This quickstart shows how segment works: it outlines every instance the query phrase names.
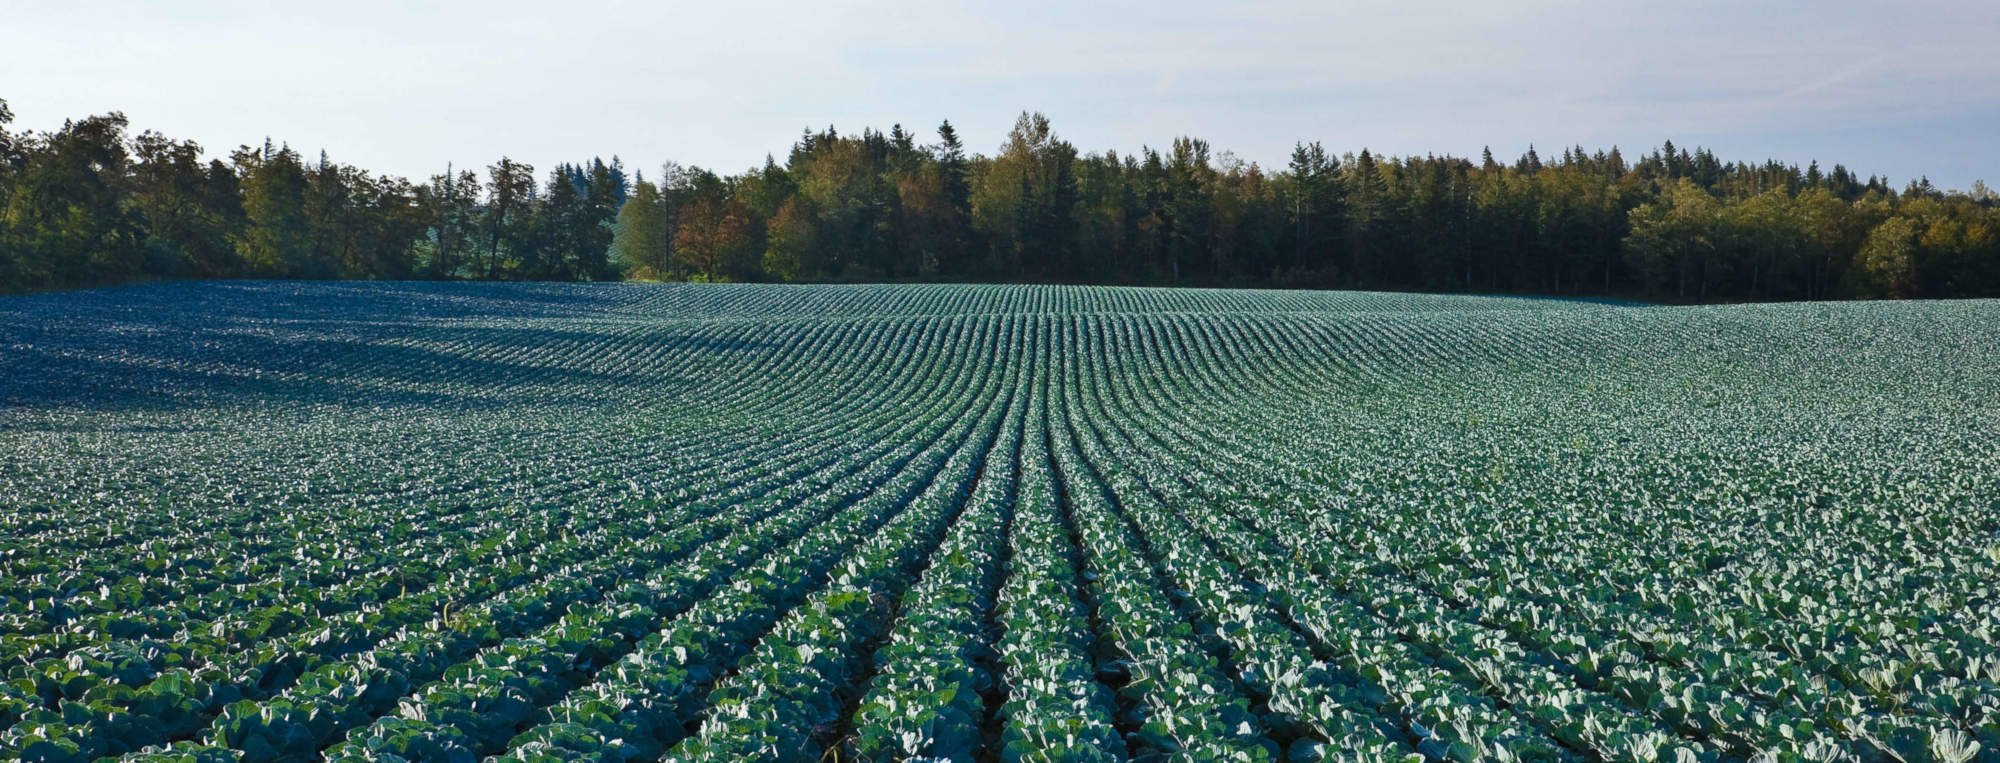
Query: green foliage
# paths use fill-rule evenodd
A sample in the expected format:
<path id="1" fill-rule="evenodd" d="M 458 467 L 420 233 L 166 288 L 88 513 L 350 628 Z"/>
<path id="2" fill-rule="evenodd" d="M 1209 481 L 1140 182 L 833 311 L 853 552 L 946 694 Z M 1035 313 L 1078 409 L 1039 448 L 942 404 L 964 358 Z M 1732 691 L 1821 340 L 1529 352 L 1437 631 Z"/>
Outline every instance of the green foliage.
<path id="1" fill-rule="evenodd" d="M 539 184 L 533 168 L 502 158 L 486 175 L 448 170 L 418 185 L 266 143 L 203 165 L 200 146 L 147 132 L 128 140 L 122 115 L 93 116 L 48 134 L 0 132 L 0 284 L 15 289 L 186 277 L 545 280 L 862 281 L 1002 280 L 1140 284 L 1270 285 L 1661 298 L 1684 302 L 1805 300 L 1847 297 L 1968 297 L 2000 294 L 2000 199 L 1981 183 L 1967 193 L 1944 193 L 1923 181 L 1898 191 L 1878 177 L 1859 178 L 1844 167 L 1733 164 L 1671 144 L 1629 163 L 1617 149 L 1592 153 L 1576 146 L 1545 158 L 1533 149 L 1513 163 L 1442 156 L 1332 155 L 1317 143 L 1298 145 L 1283 171 L 1265 170 L 1190 136 L 1129 155 L 1078 152 L 1040 113 L 1023 113 L 992 157 L 969 153 L 948 121 L 928 147 L 906 130 L 806 131 L 785 157 L 731 177 L 668 162 L 656 183 L 629 183 L 618 160 L 556 165 Z M 1914 221 L 1872 239 L 1869 235 L 1894 217 Z"/>
<path id="2" fill-rule="evenodd" d="M 1918 225 L 1914 220 L 1899 216 L 1891 218 L 1870 232 L 1854 264 L 1853 290 L 1857 296 L 1876 298 L 1897 298 L 1913 296 L 1915 291 L 1915 273 Z"/>
<path id="3" fill-rule="evenodd" d="M 239 176 L 243 177 L 242 188 L 245 225 L 237 240 L 238 253 L 252 274 L 270 277 L 330 277 L 335 272 L 333 263 L 307 260 L 312 247 L 306 209 L 307 177 L 297 153 L 287 146 L 274 148 L 267 140 L 261 150 L 240 149 L 233 157 Z"/>
<path id="4" fill-rule="evenodd" d="M 658 278 L 667 272 L 669 254 L 668 219 L 658 187 L 640 177 L 636 184 L 632 196 L 619 208 L 612 245 L 612 261 L 640 277 Z"/>
<path id="5" fill-rule="evenodd" d="M 1705 296 L 1712 280 L 1711 269 L 1718 268 L 1721 238 L 1721 203 L 1689 179 L 1681 178 L 1659 202 L 1641 204 L 1631 212 L 1631 230 L 1626 239 L 1626 250 L 1632 267 L 1643 273 L 1651 290 L 1672 289 L 1676 297 L 1689 297 L 1689 281 L 1693 281 L 1700 296 Z"/>

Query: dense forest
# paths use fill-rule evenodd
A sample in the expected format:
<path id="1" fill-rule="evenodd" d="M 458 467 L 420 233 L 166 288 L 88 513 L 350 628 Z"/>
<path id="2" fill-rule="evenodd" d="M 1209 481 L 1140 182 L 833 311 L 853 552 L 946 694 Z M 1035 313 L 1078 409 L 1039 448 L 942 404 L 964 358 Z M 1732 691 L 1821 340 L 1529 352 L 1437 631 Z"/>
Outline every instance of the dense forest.
<path id="1" fill-rule="evenodd" d="M 1921 179 L 1902 187 L 1837 166 L 1730 163 L 1668 143 L 1638 158 L 1574 147 L 1514 159 L 1339 154 L 1301 143 L 1282 169 L 1247 163 L 1196 138 L 1177 138 L 1163 150 L 1080 154 L 1039 114 L 1023 114 L 993 156 L 969 152 L 947 121 L 927 145 L 898 125 L 885 132 L 806 131 L 783 157 L 734 175 L 670 163 L 650 175 L 598 159 L 537 170 L 503 157 L 482 172 L 454 169 L 421 181 L 378 175 L 267 141 L 212 159 L 194 142 L 131 130 L 119 113 L 73 120 L 54 132 L 9 132 L 12 115 L 0 100 L 0 290 L 27 290 L 169 278 L 822 281 L 1021 281 L 1185 285 L 1252 285 L 1637 297 L 1675 301 L 2000 296 L 2000 197 L 1978 182 L 1967 192 L 1946 192 Z"/>

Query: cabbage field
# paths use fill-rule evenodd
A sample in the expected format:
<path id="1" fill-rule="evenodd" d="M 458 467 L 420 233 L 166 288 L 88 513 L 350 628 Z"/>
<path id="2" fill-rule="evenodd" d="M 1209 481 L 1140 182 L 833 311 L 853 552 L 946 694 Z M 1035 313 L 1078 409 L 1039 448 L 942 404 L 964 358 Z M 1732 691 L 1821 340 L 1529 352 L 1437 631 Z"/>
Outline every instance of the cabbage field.
<path id="1" fill-rule="evenodd" d="M 2000 302 L 1921 302 L 1664 307 L 1500 297 L 1032 286 L 517 285 L 206 282 L 0 298 L 0 760 L 827 761 L 2000 761 Z"/>

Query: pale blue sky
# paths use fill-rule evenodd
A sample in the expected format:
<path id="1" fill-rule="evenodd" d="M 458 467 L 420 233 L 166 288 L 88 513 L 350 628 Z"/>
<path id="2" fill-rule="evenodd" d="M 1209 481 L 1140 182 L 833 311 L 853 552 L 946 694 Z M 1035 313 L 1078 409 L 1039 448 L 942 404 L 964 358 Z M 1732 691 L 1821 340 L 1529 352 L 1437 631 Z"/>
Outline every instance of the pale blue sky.
<path id="1" fill-rule="evenodd" d="M 991 154 L 1019 110 L 1039 109 L 1082 151 L 1130 150 L 1194 134 L 1247 160 L 1282 166 L 1295 140 L 1320 140 L 1331 149 L 1474 155 L 1486 144 L 1504 158 L 1537 147 L 1621 145 L 1631 157 L 1666 140 L 1710 146 L 1726 159 L 1840 162 L 1902 182 L 1923 173 L 1947 188 L 2000 179 L 2000 3 L 1992 2 L 1285 2 L 1065 2 L 783 3 L 458 0 L 297 3 L 214 0 L 8 0 L 0 30 L 0 97 L 11 101 L 19 129 L 54 129 L 66 117 L 123 109 L 137 126 L 200 141 L 214 156 L 267 135 L 368 169 L 421 177 L 455 164 L 482 168 L 504 154 L 537 166 L 615 153 L 642 170 L 669 159 L 735 172 L 785 150 L 803 127 L 833 124 L 844 132 L 901 122 L 929 142 L 938 120 L 951 118 L 974 150 Z"/>

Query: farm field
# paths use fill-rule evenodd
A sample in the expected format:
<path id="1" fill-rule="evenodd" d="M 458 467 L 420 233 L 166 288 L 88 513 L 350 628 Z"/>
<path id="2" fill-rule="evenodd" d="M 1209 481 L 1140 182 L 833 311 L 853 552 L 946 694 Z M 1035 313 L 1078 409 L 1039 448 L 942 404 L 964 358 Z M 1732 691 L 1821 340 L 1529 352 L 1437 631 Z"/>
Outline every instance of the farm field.
<path id="1" fill-rule="evenodd" d="M 1658 307 L 1477 296 L 1033 286 L 757 286 L 203 282 L 0 299 L 0 760 L 888 760 L 2000 761 L 2000 301 Z"/>

